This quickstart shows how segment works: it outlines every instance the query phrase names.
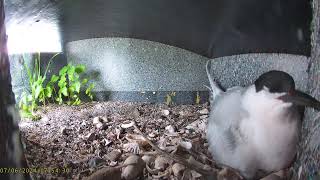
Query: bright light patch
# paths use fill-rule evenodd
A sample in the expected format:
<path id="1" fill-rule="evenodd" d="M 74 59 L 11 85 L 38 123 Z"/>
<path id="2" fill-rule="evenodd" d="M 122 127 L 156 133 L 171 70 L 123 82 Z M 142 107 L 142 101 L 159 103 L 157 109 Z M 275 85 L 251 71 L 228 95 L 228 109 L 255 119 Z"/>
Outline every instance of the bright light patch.
<path id="1" fill-rule="evenodd" d="M 61 52 L 62 48 L 61 47 L 61 41 L 60 37 L 59 28 L 56 23 L 48 22 L 39 22 L 31 23 L 23 23 L 19 24 L 17 23 L 7 24 L 7 29 L 8 41 L 7 43 L 9 54 L 32 53 L 33 52 Z"/>

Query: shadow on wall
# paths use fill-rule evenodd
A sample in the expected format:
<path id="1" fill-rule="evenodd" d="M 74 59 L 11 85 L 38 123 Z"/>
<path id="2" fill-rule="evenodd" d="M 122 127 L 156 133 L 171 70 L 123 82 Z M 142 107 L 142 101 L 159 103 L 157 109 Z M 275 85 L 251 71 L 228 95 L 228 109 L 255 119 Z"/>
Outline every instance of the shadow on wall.
<path id="1" fill-rule="evenodd" d="M 102 83 L 100 86 L 105 90 L 101 92 L 94 91 L 94 100 L 97 101 L 106 101 L 110 99 L 111 92 L 110 91 L 105 85 L 105 84 Z M 89 81 L 93 82 L 95 85 L 95 87 L 97 82 L 102 82 L 103 80 L 102 75 L 101 77 L 101 72 L 97 70 L 91 70 L 87 71 L 81 76 L 88 77 Z M 87 96 L 83 95 L 82 98 L 84 101 L 88 101 L 90 100 Z"/>

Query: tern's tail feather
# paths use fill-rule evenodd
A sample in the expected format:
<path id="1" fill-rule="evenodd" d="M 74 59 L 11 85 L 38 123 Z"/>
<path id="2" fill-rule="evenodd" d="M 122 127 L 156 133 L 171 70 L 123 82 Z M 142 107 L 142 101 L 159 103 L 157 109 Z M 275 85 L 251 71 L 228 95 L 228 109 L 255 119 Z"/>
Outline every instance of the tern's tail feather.
<path id="1" fill-rule="evenodd" d="M 212 100 L 214 100 L 219 94 L 223 92 L 223 91 L 219 86 L 215 80 L 214 80 L 209 71 L 209 66 L 211 61 L 209 61 L 211 60 L 207 61 L 206 66 L 206 72 L 209 80 L 210 86 L 211 88 L 208 87 L 210 91 L 212 96 Z"/>

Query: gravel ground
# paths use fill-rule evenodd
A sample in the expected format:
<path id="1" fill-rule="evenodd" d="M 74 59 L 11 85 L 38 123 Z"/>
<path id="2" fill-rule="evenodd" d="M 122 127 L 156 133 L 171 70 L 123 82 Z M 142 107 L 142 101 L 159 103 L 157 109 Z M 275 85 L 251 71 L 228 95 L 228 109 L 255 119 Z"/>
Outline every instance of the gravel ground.
<path id="1" fill-rule="evenodd" d="M 169 106 L 162 104 L 132 103 L 123 102 L 94 102 L 75 106 L 66 106 L 50 105 L 42 108 L 37 112 L 42 118 L 38 121 L 23 120 L 20 124 L 21 133 L 26 146 L 26 157 L 34 179 L 163 179 L 206 179 L 215 176 L 219 179 L 241 179 L 238 175 L 230 170 L 218 168 L 215 164 L 207 149 L 206 134 L 206 127 L 209 109 L 207 104 L 195 105 L 185 105 Z M 148 138 L 151 142 L 147 141 L 144 137 Z"/>

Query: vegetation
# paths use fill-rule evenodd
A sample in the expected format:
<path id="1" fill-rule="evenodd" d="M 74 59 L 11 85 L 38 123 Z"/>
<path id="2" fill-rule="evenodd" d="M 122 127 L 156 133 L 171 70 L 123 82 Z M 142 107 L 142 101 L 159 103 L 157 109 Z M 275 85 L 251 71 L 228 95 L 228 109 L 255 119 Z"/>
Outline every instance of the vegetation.
<path id="1" fill-rule="evenodd" d="M 24 60 L 23 62 L 23 66 L 27 73 L 28 77 L 30 92 L 23 91 L 19 104 L 19 107 L 21 111 L 21 115 L 24 117 L 29 117 L 36 120 L 35 111 L 37 110 L 38 106 L 45 105 L 51 102 L 56 102 L 59 104 L 65 103 L 69 105 L 78 105 L 81 103 L 80 94 L 82 89 L 86 84 L 85 95 L 88 96 L 92 101 L 93 97 L 92 90 L 94 88 L 94 84 L 88 84 L 88 78 L 84 78 L 80 75 L 85 72 L 86 69 L 84 65 L 76 65 L 69 64 L 65 66 L 59 71 L 59 75 L 52 75 L 50 80 L 46 81 L 47 77 L 47 73 L 52 61 L 58 54 L 55 54 L 49 61 L 45 69 L 44 73 L 41 73 L 41 65 L 40 54 L 39 52 L 34 61 L 33 71 L 31 71 L 31 67 L 28 66 Z"/>
<path id="2" fill-rule="evenodd" d="M 174 97 L 176 96 L 176 92 L 171 92 L 167 94 L 165 99 L 165 103 L 168 105 L 172 105 L 174 102 Z"/>
<path id="3" fill-rule="evenodd" d="M 200 104 L 201 98 L 201 97 L 198 91 L 197 92 L 195 102 L 196 104 Z"/>

